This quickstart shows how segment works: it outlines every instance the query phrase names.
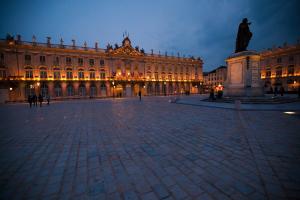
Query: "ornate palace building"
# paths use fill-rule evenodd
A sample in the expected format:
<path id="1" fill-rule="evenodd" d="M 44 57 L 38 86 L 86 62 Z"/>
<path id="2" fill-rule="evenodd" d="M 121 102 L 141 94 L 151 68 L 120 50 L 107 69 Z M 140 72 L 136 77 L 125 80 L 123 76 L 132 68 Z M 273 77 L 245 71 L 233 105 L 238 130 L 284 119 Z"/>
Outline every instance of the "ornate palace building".
<path id="1" fill-rule="evenodd" d="M 273 90 L 275 87 L 279 87 L 284 86 L 282 87 L 286 90 L 284 91 L 295 92 L 300 85 L 300 43 L 299 41 L 294 45 L 290 45 L 284 44 L 283 47 L 276 47 L 267 50 L 260 53 L 261 59 L 260 66 L 261 64 L 261 77 L 265 83 L 265 90 L 269 92 L 272 86 Z"/>
<path id="2" fill-rule="evenodd" d="M 34 36 L 31 42 L 22 41 L 20 35 L 16 39 L 9 36 L 5 39 L 0 41 L 0 99 L 2 102 L 9 101 L 23 101 L 27 99 L 28 95 L 34 94 L 50 95 L 52 99 L 75 98 L 81 98 L 117 96 L 135 96 L 140 91 L 145 95 L 169 95 L 178 94 L 186 92 L 194 93 L 198 93 L 200 84 L 203 82 L 202 69 L 203 62 L 200 58 L 172 56 L 151 53 L 147 53 L 142 49 L 132 47 L 130 39 L 126 36 L 119 47 L 117 44 L 113 47 L 108 44 L 106 49 L 100 49 L 97 42 L 94 48 L 87 47 L 85 42 L 83 47 L 75 46 L 75 40 L 72 40 L 72 45 L 64 45 L 62 40 L 57 44 L 51 44 L 51 39 L 49 36 L 46 43 L 38 43 Z"/>

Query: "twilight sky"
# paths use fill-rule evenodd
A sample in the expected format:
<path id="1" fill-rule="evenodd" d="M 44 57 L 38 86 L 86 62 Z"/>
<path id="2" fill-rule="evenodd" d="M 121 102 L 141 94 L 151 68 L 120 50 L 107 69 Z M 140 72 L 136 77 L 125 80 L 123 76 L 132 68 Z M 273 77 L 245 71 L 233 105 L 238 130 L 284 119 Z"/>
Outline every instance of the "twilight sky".
<path id="1" fill-rule="evenodd" d="M 6 33 L 21 34 L 23 40 L 31 41 L 32 35 L 36 35 L 38 42 L 46 42 L 46 36 L 52 37 L 52 43 L 59 43 L 61 36 L 66 44 L 71 44 L 71 39 L 76 39 L 76 45 L 83 45 L 85 40 L 93 48 L 95 40 L 99 42 L 101 48 L 105 47 L 108 42 L 112 44 L 121 44 L 123 32 L 127 31 L 134 46 L 139 46 L 148 52 L 152 49 L 157 53 L 160 49 L 161 53 L 168 52 L 168 54 L 180 52 L 180 55 L 192 55 L 196 57 L 200 56 L 204 61 L 204 71 L 209 71 L 221 65 L 225 65 L 224 59 L 234 51 L 236 34 L 239 23 L 246 16 L 251 23 L 250 30 L 254 33 L 248 49 L 261 51 L 274 45 L 280 46 L 285 42 L 295 44 L 300 37 L 300 1 L 296 0 L 169 0 L 102 0 L 50 0 L 46 1 L 34 0 L 19 1 L 15 0 L 1 0 L 0 15 L 0 37 L 5 39 Z"/>

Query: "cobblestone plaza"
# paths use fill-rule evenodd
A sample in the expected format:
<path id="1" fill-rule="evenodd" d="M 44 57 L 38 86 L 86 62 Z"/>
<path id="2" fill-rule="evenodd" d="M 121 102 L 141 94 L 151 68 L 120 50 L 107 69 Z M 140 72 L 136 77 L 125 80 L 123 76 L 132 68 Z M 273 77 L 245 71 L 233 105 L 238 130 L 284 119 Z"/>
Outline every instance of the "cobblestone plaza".
<path id="1" fill-rule="evenodd" d="M 26 104 L 0 105 L 1 132 L 0 137 L 0 199 L 139 199 L 143 200 L 168 199 L 256 199 L 300 199 L 300 117 L 299 112 L 290 116 L 280 111 L 246 111 L 169 103 L 169 97 L 144 97 L 140 103 L 138 99 L 132 98 L 54 102 L 49 106 L 31 108 Z"/>

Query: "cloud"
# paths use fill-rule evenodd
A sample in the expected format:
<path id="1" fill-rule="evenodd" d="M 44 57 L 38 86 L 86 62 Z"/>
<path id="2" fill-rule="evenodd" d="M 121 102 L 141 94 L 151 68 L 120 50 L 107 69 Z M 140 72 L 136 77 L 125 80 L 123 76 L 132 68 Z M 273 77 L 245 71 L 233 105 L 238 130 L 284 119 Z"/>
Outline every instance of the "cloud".
<path id="1" fill-rule="evenodd" d="M 199 56 L 204 60 L 204 72 L 225 64 L 225 59 L 234 52 L 236 35 L 239 23 L 246 16 L 252 23 L 250 28 L 253 33 L 248 49 L 260 50 L 276 45 L 280 45 L 285 42 L 294 43 L 300 36 L 300 17 L 299 13 L 300 1 L 296 0 L 209 0 L 166 0 L 162 1 L 158 0 L 146 1 L 135 0 L 125 1 L 117 0 L 107 1 L 91 0 L 87 3 L 82 1 L 72 0 L 61 1 L 57 0 L 47 1 L 41 4 L 36 0 L 23 1 L 12 0 L 3 2 L 0 8 L 0 32 L 3 38 L 6 33 L 19 34 L 26 40 L 31 40 L 31 36 L 35 34 L 40 42 L 45 42 L 45 36 L 51 36 L 53 42 L 58 42 L 61 36 L 67 45 L 74 37 L 79 45 L 86 41 L 92 47 L 95 41 L 99 41 L 100 47 L 104 47 L 108 42 L 113 44 L 122 42 L 122 34 L 126 29 L 130 34 L 133 45 L 137 45 L 149 52 L 151 50 L 177 54 Z"/>

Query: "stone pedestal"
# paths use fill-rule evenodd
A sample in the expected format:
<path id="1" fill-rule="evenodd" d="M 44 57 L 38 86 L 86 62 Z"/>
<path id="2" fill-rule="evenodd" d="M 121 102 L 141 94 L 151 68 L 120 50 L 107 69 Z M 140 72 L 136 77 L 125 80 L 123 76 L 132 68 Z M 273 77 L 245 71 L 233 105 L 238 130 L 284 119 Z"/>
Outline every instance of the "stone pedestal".
<path id="1" fill-rule="evenodd" d="M 242 51 L 244 52 L 235 53 L 226 59 L 227 65 L 227 78 L 225 84 L 224 96 L 239 97 L 247 96 L 251 97 L 258 96 L 263 96 L 264 92 L 263 84 L 262 84 L 260 72 L 260 55 L 255 51 Z"/>

